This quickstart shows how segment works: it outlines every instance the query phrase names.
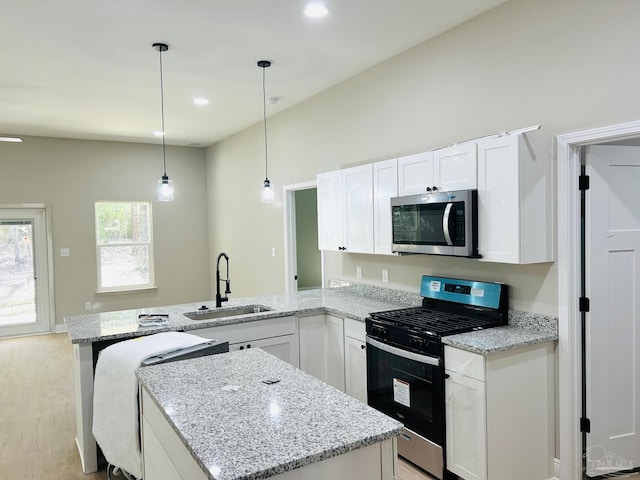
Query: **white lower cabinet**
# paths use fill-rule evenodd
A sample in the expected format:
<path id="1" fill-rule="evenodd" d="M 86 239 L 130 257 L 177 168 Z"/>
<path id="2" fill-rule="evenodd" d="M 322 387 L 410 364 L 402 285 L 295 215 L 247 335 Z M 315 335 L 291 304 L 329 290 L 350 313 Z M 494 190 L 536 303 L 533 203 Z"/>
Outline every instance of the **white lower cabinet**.
<path id="1" fill-rule="evenodd" d="M 296 317 L 282 317 L 263 320 L 206 328 L 195 330 L 191 333 L 210 339 L 223 340 L 229 341 L 229 350 L 234 351 L 249 348 L 260 348 L 297 367 L 299 363 L 299 356 L 298 335 L 296 325 Z"/>
<path id="2" fill-rule="evenodd" d="M 365 323 L 360 321 L 347 318 L 345 321 L 345 331 L 344 348 L 346 393 L 350 395 L 364 403 L 367 403 L 367 381 L 366 362 Z"/>
<path id="3" fill-rule="evenodd" d="M 553 341 L 485 356 L 445 346 L 446 450 L 447 469 L 466 480 L 544 480 L 552 477 L 555 439 Z"/>
<path id="4" fill-rule="evenodd" d="M 343 318 L 327 314 L 299 317 L 300 359 L 300 368 L 304 371 L 350 395 L 364 403 L 367 403 L 365 322 L 347 318 Z"/>
<path id="5" fill-rule="evenodd" d="M 300 363 L 300 369 L 329 384 L 340 390 L 345 392 L 344 349 L 343 318 L 327 314 L 309 316 L 299 317 Z"/>

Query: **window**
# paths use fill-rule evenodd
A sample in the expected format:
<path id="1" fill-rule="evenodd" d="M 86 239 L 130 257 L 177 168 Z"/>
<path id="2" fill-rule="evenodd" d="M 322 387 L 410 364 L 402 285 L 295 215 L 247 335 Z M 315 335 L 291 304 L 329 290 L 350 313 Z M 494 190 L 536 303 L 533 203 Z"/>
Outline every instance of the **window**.
<path id="1" fill-rule="evenodd" d="M 98 275 L 98 292 L 130 290 L 155 287 L 153 260 L 152 227 L 151 222 L 151 202 L 95 202 L 95 215 Z"/>

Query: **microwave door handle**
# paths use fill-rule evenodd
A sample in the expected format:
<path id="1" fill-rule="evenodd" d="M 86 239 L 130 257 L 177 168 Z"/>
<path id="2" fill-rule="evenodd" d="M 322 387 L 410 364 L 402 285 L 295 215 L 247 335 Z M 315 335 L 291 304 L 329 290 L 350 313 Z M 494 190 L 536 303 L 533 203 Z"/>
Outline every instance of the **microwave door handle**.
<path id="1" fill-rule="evenodd" d="M 453 203 L 449 202 L 446 206 L 443 217 L 443 225 L 442 225 L 445 238 L 447 245 L 453 245 L 453 242 L 451 238 L 450 232 L 451 216 L 453 207 Z"/>

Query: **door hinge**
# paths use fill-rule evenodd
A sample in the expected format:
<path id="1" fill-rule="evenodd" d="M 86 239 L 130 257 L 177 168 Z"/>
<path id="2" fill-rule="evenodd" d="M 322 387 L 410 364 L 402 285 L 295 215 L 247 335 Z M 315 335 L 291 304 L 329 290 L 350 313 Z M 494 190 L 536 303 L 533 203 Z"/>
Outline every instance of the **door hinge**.
<path id="1" fill-rule="evenodd" d="M 590 419 L 586 418 L 587 417 L 584 417 L 580 418 L 580 431 L 584 433 L 590 433 Z"/>
<path id="2" fill-rule="evenodd" d="M 589 312 L 590 310 L 590 301 L 588 297 L 580 297 L 579 300 L 579 311 L 582 312 Z"/>
<path id="3" fill-rule="evenodd" d="M 585 175 L 584 174 L 579 176 L 579 190 L 584 191 L 588 190 L 590 186 L 590 177 L 587 175 Z"/>

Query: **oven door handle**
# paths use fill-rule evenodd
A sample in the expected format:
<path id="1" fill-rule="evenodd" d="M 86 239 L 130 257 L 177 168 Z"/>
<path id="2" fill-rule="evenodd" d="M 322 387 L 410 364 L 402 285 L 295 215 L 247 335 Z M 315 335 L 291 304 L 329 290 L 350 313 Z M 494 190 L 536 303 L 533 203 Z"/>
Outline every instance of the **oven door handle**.
<path id="1" fill-rule="evenodd" d="M 440 359 L 436 357 L 424 355 L 409 351 L 398 348 L 384 343 L 367 336 L 365 341 L 372 346 L 388 353 L 407 359 L 437 367 L 440 367 Z"/>

